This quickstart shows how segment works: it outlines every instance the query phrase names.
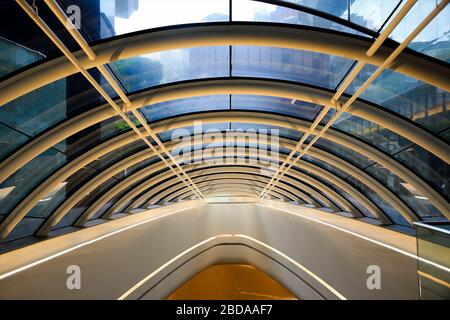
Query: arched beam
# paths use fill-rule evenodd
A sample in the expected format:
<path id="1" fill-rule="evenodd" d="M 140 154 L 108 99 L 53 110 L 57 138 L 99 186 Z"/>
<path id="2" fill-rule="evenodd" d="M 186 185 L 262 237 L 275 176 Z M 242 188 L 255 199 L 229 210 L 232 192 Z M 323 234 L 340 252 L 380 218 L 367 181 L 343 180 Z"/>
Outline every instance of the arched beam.
<path id="1" fill-rule="evenodd" d="M 132 104 L 132 108 L 138 108 L 149 105 L 178 99 L 182 99 L 199 96 L 227 94 L 243 94 L 272 96 L 307 102 L 334 107 L 331 101 L 333 93 L 328 91 L 280 81 L 255 79 L 223 79 L 221 80 L 195 81 L 146 91 L 130 97 Z M 69 120 L 41 135 L 12 154 L 0 164 L 0 182 L 4 181 L 17 170 L 44 151 L 70 136 L 95 124 L 113 117 L 116 113 L 109 107 L 104 105 Z M 370 104 L 355 100 L 348 112 L 395 132 L 408 139 L 450 164 L 450 155 L 447 144 L 440 139 L 410 122 Z"/>
<path id="2" fill-rule="evenodd" d="M 341 207 L 337 210 L 342 210 L 355 213 L 357 216 L 359 213 L 355 207 L 339 194 L 320 182 L 302 173 L 301 173 L 294 170 L 288 174 L 294 178 L 303 181 L 322 191 L 331 199 Z M 198 165 L 188 169 L 190 173 L 193 177 L 212 173 L 216 174 L 223 173 L 246 173 L 260 175 L 261 173 L 262 166 L 258 168 L 237 165 L 230 167 L 223 167 L 220 165 L 213 166 Z M 120 211 L 133 199 L 150 188 L 155 183 L 153 179 L 145 181 L 139 186 L 130 191 L 120 199 L 106 212 L 105 217 L 108 218 L 114 213 Z M 159 175 L 158 179 L 164 180 L 171 176 L 167 173 L 163 173 Z M 336 210 L 337 208 L 333 203 L 329 206 Z M 104 202 L 110 196 L 108 196 L 100 201 Z"/>
<path id="3" fill-rule="evenodd" d="M 392 172 L 396 174 L 402 179 L 413 186 L 424 195 L 440 210 L 445 214 L 448 207 L 446 201 L 435 191 L 407 169 L 380 152 L 355 139 L 331 129 L 324 136 L 325 139 L 344 145 L 369 158 L 374 160 Z M 154 131 L 159 132 L 189 126 L 196 120 L 201 120 L 207 123 L 221 123 L 224 121 L 237 122 L 258 123 L 272 125 L 300 131 L 305 131 L 309 129 L 309 122 L 278 116 L 244 112 L 216 112 L 200 115 L 178 117 L 178 121 L 168 120 L 159 122 Z M 31 195 L 37 202 L 41 199 L 61 181 L 63 181 L 77 170 L 73 163 L 70 163 L 72 170 L 66 167 L 58 171 L 58 175 L 54 175 L 38 188 L 33 191 Z M 2 223 L 0 230 L 8 234 L 21 218 L 17 213 L 32 209 L 31 201 L 24 201 L 14 210 L 15 214 L 8 216 Z M 100 156 L 96 147 L 83 155 L 83 160 L 77 160 L 78 165 L 84 166 Z M 117 142 L 120 138 L 119 136 L 107 142 L 111 151 L 123 144 L 129 143 L 137 139 L 132 133 L 127 133 L 127 138 L 126 143 Z M 286 119 L 290 119 L 289 123 Z M 14 219 L 13 223 L 10 222 Z"/>
<path id="4" fill-rule="evenodd" d="M 202 184 L 200 185 L 217 186 L 231 185 L 239 187 L 240 185 L 244 185 L 252 187 L 259 191 L 263 189 L 266 186 L 262 183 L 257 181 L 251 180 L 249 181 L 245 180 L 241 181 L 238 179 L 215 179 L 213 180 L 206 180 L 200 183 Z M 287 201 L 293 201 L 301 203 L 305 203 L 299 196 L 293 195 L 289 192 L 287 192 L 283 189 L 280 189 L 273 193 Z M 174 192 L 170 192 L 167 190 L 163 192 L 166 193 L 167 191 L 167 196 L 174 197 L 176 191 Z M 161 194 L 157 196 L 161 195 L 162 199 L 166 198 Z M 173 198 L 170 198 L 168 200 L 172 202 Z M 180 187 L 177 191 L 182 189 Z"/>
<path id="5" fill-rule="evenodd" d="M 205 184 L 212 185 L 222 184 L 220 185 L 227 185 L 231 184 L 236 185 L 241 185 L 252 186 L 258 190 L 262 190 L 265 186 L 264 182 L 256 180 L 247 180 L 245 179 L 241 180 L 234 178 L 225 178 L 221 177 L 221 178 L 202 180 L 197 179 L 192 181 L 199 183 L 200 186 Z M 169 195 L 182 189 L 179 185 L 174 185 L 170 182 L 169 187 L 165 186 L 165 188 L 161 190 L 155 191 L 155 196 L 152 200 L 151 203 L 157 204 L 163 198 Z M 302 202 L 304 201 L 301 197 L 285 189 L 284 185 L 283 187 L 275 191 L 275 194 L 279 195 L 286 199 L 293 201 L 297 201 Z"/>
<path id="6" fill-rule="evenodd" d="M 88 208 L 78 220 L 77 219 L 76 225 L 81 226 L 93 215 L 115 196 L 124 190 L 130 185 L 135 183 L 147 176 L 151 167 L 151 166 L 139 171 L 123 180 L 92 204 Z M 311 170 L 323 179 L 333 179 L 333 182 L 352 196 L 376 216 L 380 217 L 380 220 L 386 223 L 388 219 L 383 219 L 383 213 L 367 199 L 355 189 L 339 178 L 335 178 L 325 172 L 319 170 L 315 171 L 313 167 Z M 355 214 L 359 212 L 355 207 L 342 197 L 338 197 L 337 202 L 348 211 Z M 307 179 L 312 180 L 316 187 L 329 193 L 330 188 L 324 189 L 325 185 L 308 176 Z M 135 189 L 130 191 L 133 196 L 124 196 L 123 199 L 128 198 L 132 198 L 143 191 L 139 186 Z M 297 176 L 304 181 L 306 175 L 295 171 L 291 176 Z M 272 172 L 272 168 L 263 166 L 260 164 L 251 164 L 260 167 L 264 170 L 268 170 Z M 122 200 L 119 200 L 108 212 L 112 212 L 113 209 L 122 204 Z M 203 167 L 209 165 L 192 165 L 192 167 Z M 280 160 L 284 161 L 287 156 L 282 156 Z M 190 166 L 186 166 L 186 170 L 190 170 Z M 236 156 L 245 156 L 242 154 L 236 154 Z M 150 178 L 149 183 L 155 183 Z M 165 173 L 169 175 L 171 173 Z M 128 200 L 123 200 L 125 202 Z"/>
<path id="7" fill-rule="evenodd" d="M 356 37 L 329 31 L 324 29 L 270 23 L 252 22 L 243 23 L 235 22 L 227 23 L 207 23 L 200 25 L 181 26 L 168 29 L 147 30 L 143 33 L 136 33 L 106 41 L 93 47 L 97 59 L 91 60 L 80 50 L 75 55 L 83 67 L 87 69 L 119 60 L 156 52 L 176 49 L 211 46 L 259 46 L 276 47 L 319 52 L 354 59 L 378 66 L 384 61 L 393 50 L 383 45 L 373 57 L 367 57 L 366 52 L 372 43 L 371 39 Z M 2 82 L 0 86 L 0 106 L 35 89 L 57 80 L 75 74 L 76 70 L 65 57 L 59 57 L 27 70 Z M 403 52 L 390 68 L 395 71 L 423 81 L 450 92 L 449 78 L 450 71 L 442 65 L 409 52 Z"/>
<path id="8" fill-rule="evenodd" d="M 10 215 L 10 221 L 19 222 L 26 214 L 30 210 L 44 197 L 62 181 L 66 179 L 71 175 L 94 160 L 102 156 L 138 139 L 138 138 L 131 133 L 125 133 L 106 142 L 92 149 L 61 169 L 36 189 L 15 208 Z M 54 225 L 53 221 L 57 221 L 77 203 L 79 202 L 84 195 L 91 192 L 97 187 L 115 175 L 127 168 L 153 156 L 153 152 L 149 150 L 144 150 L 124 159 L 102 172 L 94 179 L 80 188 L 72 195 L 63 202 L 52 216 L 48 218 L 41 229 L 47 231 L 48 227 Z M 178 144 L 175 142 L 167 144 L 167 149 L 172 150 Z M 292 148 L 292 141 L 289 145 L 286 143 L 285 147 Z M 15 226 L 13 225 L 6 229 L 12 230 Z M 235 141 L 246 141 L 242 138 Z M 11 217 L 15 217 L 14 221 Z"/>
<path id="9" fill-rule="evenodd" d="M 384 223 L 392 223 L 389 219 L 384 216 L 383 212 L 366 197 L 353 187 L 341 179 L 331 174 L 325 170 L 313 164 L 302 162 L 298 162 L 295 167 L 305 169 L 312 172 L 321 178 L 334 184 L 343 190 L 355 199 L 365 207 L 381 221 Z M 107 193 L 93 204 L 85 211 L 83 219 L 80 219 L 78 225 L 82 225 L 94 214 L 107 203 L 110 199 L 128 186 L 136 182 L 143 177 L 137 173 L 135 177 L 131 176 L 123 180 Z M 238 152 L 233 155 L 240 157 L 245 157 L 247 153 Z M 354 208 L 352 210 L 347 210 L 353 207 L 351 205 L 350 207 L 346 207 L 347 211 L 354 213 L 359 211 Z M 279 161 L 285 161 L 287 157 L 281 154 Z M 123 201 L 119 200 L 113 207 L 114 208 Z M 130 191 L 132 193 L 136 193 L 139 189 Z M 411 217 L 407 217 L 408 221 L 411 221 Z M 298 172 L 294 173 L 305 176 Z M 258 167 L 262 165 L 254 164 Z"/>
<path id="10" fill-rule="evenodd" d="M 220 80 L 196 81 L 146 91 L 130 97 L 133 109 L 149 105 L 179 99 L 209 95 L 232 94 L 262 95 L 279 97 L 335 107 L 330 101 L 333 94 L 329 91 L 311 88 L 295 84 L 271 80 L 243 79 L 224 79 Z M 103 105 L 67 121 L 44 133 L 12 154 L 0 163 L 0 183 L 5 180 L 16 171 L 47 149 L 90 126 L 113 117 L 115 113 L 110 107 Z M 440 139 L 410 122 L 374 106 L 360 101 L 355 101 L 348 111 L 352 114 L 377 124 L 399 134 L 450 164 L 450 154 L 448 145 Z"/>
<path id="11" fill-rule="evenodd" d="M 324 205 L 336 209 L 338 208 L 327 198 L 312 188 L 305 184 L 288 177 L 282 181 L 284 188 L 290 187 L 284 184 L 289 183 L 295 187 L 295 193 L 306 202 L 315 205 L 323 206 Z M 196 175 L 199 182 L 199 178 L 203 179 L 207 179 L 212 176 L 216 177 L 233 177 L 240 178 L 244 177 L 248 179 L 256 179 L 267 184 L 271 177 L 262 176 L 264 175 L 254 173 L 236 172 L 231 173 L 223 172 L 221 173 L 215 172 L 207 175 Z M 159 200 L 158 196 L 153 197 L 157 190 L 156 187 L 152 186 L 146 189 L 143 194 L 136 199 L 129 205 L 126 208 L 126 210 L 154 204 Z M 173 186 L 174 179 L 172 178 L 166 182 Z M 305 194 L 299 190 L 304 190 L 309 196 Z"/>

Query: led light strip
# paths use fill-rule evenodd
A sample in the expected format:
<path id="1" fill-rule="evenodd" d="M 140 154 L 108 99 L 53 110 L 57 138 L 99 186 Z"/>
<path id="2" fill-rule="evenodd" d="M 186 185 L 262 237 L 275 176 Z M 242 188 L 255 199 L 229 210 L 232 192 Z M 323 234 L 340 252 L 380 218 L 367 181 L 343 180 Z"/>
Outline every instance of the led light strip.
<path id="1" fill-rule="evenodd" d="M 433 266 L 447 272 L 450 272 L 450 268 L 444 266 L 429 260 L 419 257 L 416 255 L 390 245 L 380 241 L 370 238 L 360 234 L 332 224 L 316 219 L 294 212 L 288 210 L 275 207 L 268 205 L 256 204 L 259 205 L 281 211 L 315 222 L 341 231 L 381 246 L 387 248 L 396 252 L 418 260 L 425 263 Z"/>
<path id="2" fill-rule="evenodd" d="M 142 221 L 123 228 L 101 236 L 80 244 L 74 246 L 44 258 L 35 261 L 18 268 L 6 273 L 0 275 L 0 281 L 4 279 L 26 270 L 38 265 L 46 262 L 78 249 L 115 235 L 134 228 L 153 221 L 187 210 L 192 209 L 192 207 L 188 208 L 185 208 L 172 212 L 155 217 L 147 219 Z"/>
<path id="3" fill-rule="evenodd" d="M 248 236 L 236 234 L 230 234 L 212 237 L 188 249 L 171 260 L 153 272 L 130 289 L 117 299 L 122 300 L 124 299 L 163 269 L 171 263 L 202 245 L 219 238 L 230 238 L 234 237 L 243 238 L 254 242 L 278 254 L 292 263 L 319 282 L 339 298 L 343 300 L 346 298 L 319 277 L 296 261 L 280 251 L 260 241 Z M 148 219 L 123 228 L 69 248 L 18 268 L 6 273 L 0 275 L 0 281 L 21 272 L 75 250 L 136 227 L 180 212 L 188 210 L 193 208 L 184 208 L 179 210 Z M 423 258 L 377 240 L 370 238 L 349 230 L 297 213 L 267 205 L 258 204 L 258 205 L 294 215 L 341 231 L 389 249 L 412 258 L 416 259 L 445 271 L 450 272 L 449 268 Z"/>
<path id="4" fill-rule="evenodd" d="M 306 273 L 318 282 L 325 287 L 337 297 L 341 300 L 347 300 L 347 298 L 345 297 L 330 285 L 314 273 L 284 253 L 267 244 L 249 236 L 238 234 L 223 234 L 221 235 L 213 236 L 189 248 L 173 258 L 164 264 L 144 278 L 131 288 L 119 297 L 117 300 L 124 300 L 163 270 L 169 266 L 176 261 L 190 253 L 196 249 L 206 244 L 215 240 L 224 239 L 245 239 L 257 244 L 269 250 L 287 260 L 298 268 Z"/>

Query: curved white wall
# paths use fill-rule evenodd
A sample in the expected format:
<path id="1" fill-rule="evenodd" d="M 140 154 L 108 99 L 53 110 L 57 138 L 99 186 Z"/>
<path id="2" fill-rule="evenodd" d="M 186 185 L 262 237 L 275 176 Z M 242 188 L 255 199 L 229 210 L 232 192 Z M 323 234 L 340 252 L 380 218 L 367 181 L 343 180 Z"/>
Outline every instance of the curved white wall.
<path id="1" fill-rule="evenodd" d="M 262 204 L 248 203 L 202 204 L 197 201 L 189 201 L 133 215 L 35 244 L 31 246 L 0 255 L 0 299 L 20 299 L 29 298 L 52 299 L 97 299 L 140 298 L 147 299 L 164 298 L 191 276 L 208 266 L 217 263 L 251 263 L 278 280 L 302 299 L 336 299 L 344 297 L 350 299 L 418 299 L 418 293 L 414 238 L 362 222 L 317 210 L 280 202 L 266 201 Z M 66 270 L 69 265 L 78 265 L 81 269 L 81 290 L 68 290 L 66 286 L 67 275 Z M 379 266 L 381 271 L 381 290 L 371 290 L 367 288 L 367 268 L 372 265 Z"/>

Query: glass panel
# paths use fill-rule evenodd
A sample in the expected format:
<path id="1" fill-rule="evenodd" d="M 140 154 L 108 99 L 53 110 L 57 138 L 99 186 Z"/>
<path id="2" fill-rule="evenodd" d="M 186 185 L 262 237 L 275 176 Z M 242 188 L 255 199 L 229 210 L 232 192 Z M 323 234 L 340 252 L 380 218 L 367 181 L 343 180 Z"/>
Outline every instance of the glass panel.
<path id="1" fill-rule="evenodd" d="M 374 215 L 369 211 L 360 203 L 340 188 L 334 184 L 333 184 L 328 181 L 309 171 L 302 170 L 297 167 L 293 166 L 299 171 L 304 173 L 318 181 L 327 186 L 336 192 L 352 204 L 359 211 L 364 215 L 368 217 L 374 217 Z M 341 206 L 336 204 L 336 205 L 339 209 Z"/>
<path id="2" fill-rule="evenodd" d="M 64 120 L 91 109 L 102 102 L 103 100 L 99 94 L 83 76 L 76 74 L 49 84 L 35 90 L 8 103 L 0 108 L 0 121 L 5 124 L 29 136 L 34 136 L 54 125 Z M 95 72 L 90 73 L 101 83 L 106 82 Z M 104 85 L 105 90 L 111 91 L 107 85 Z"/>
<path id="3" fill-rule="evenodd" d="M 42 198 L 36 206 L 32 210 L 28 212 L 27 217 L 45 218 L 51 215 L 56 208 L 67 198 L 77 190 L 80 186 L 80 184 L 85 183 L 92 178 L 99 172 L 88 166 L 79 170 L 63 182 L 59 183 L 55 188 Z"/>
<path id="4" fill-rule="evenodd" d="M 125 169 L 120 173 L 114 176 L 117 179 L 122 180 L 129 177 L 139 171 L 161 160 L 158 156 L 153 156 L 150 158 L 142 161 Z"/>
<path id="5" fill-rule="evenodd" d="M 349 134 L 357 137 L 363 140 L 369 144 L 390 154 L 392 154 L 412 145 L 412 142 L 390 130 L 382 127 L 374 123 L 352 115 L 348 113 L 343 113 L 334 123 L 332 127 Z M 327 122 L 335 111 L 333 108 L 322 121 L 322 124 Z"/>
<path id="6" fill-rule="evenodd" d="M 420 259 L 418 262 L 418 270 L 420 290 L 420 300 L 450 300 L 450 290 L 449 286 L 450 280 L 450 276 L 448 269 L 450 266 L 450 223 L 446 222 L 436 222 L 434 223 L 416 223 L 417 235 L 417 252 Z"/>
<path id="7" fill-rule="evenodd" d="M 351 183 L 356 189 L 366 196 L 377 206 L 396 224 L 406 226 L 410 226 L 407 220 L 395 209 L 381 197 L 375 192 L 370 188 L 358 180 L 351 176 L 346 177 L 346 181 Z"/>
<path id="8" fill-rule="evenodd" d="M 377 31 L 389 16 L 399 2 L 399 0 L 350 0 L 323 0 L 319 1 L 315 0 L 286 0 L 287 2 L 291 2 L 319 10 L 352 22 L 373 30 Z"/>
<path id="9" fill-rule="evenodd" d="M 345 146 L 337 144 L 323 138 L 320 138 L 314 145 L 314 146 L 337 156 L 355 165 L 360 168 L 364 168 L 374 163 L 372 160 L 350 149 Z"/>
<path id="10" fill-rule="evenodd" d="M 199 125 L 180 128 L 163 132 L 158 134 L 162 142 L 172 141 L 176 141 L 184 137 L 189 137 L 192 135 L 198 135 L 203 133 L 207 131 L 210 132 L 222 132 L 229 129 L 229 123 L 217 123 L 203 124 L 200 120 L 198 124 Z"/>
<path id="11" fill-rule="evenodd" d="M 242 0 L 233 0 L 233 21 L 244 21 L 267 22 L 283 23 L 316 27 L 344 32 L 353 34 L 366 35 L 353 29 L 352 29 L 332 21 L 300 11 L 270 4 L 264 3 L 260 3 L 256 1 Z"/>
<path id="12" fill-rule="evenodd" d="M 425 28 L 408 46 L 410 48 L 443 61 L 450 62 L 450 40 L 448 36 L 450 29 L 450 21 L 448 17 L 450 16 L 450 7 L 447 5 Z M 411 33 L 436 6 L 441 1 L 425 0 L 419 0 L 409 12 L 398 26 L 394 30 L 390 37 L 396 41 L 401 42 Z"/>
<path id="13" fill-rule="evenodd" d="M 280 48 L 249 46 L 238 46 L 233 48 L 232 53 L 233 76 L 250 76 L 294 81 L 327 88 L 334 89 L 348 71 L 353 63 L 353 60 L 347 59 L 341 57 L 314 52 Z"/>
<path id="14" fill-rule="evenodd" d="M 15 173 L 0 185 L 0 214 L 7 214 L 17 205 L 19 201 L 37 186 L 41 182 L 52 173 L 63 165 L 67 163 L 67 160 L 65 155 L 53 149 L 48 149 Z"/>
<path id="15" fill-rule="evenodd" d="M 383 210 L 395 223 L 404 225 L 409 226 L 408 222 L 394 209 L 379 196 L 369 187 L 345 172 L 337 168 L 336 167 L 318 159 L 308 155 L 305 155 L 303 158 L 309 162 L 311 162 L 329 171 L 349 184 L 371 200 L 375 204 Z M 376 218 L 372 213 L 367 210 L 364 210 L 365 215 L 372 218 Z"/>
<path id="16" fill-rule="evenodd" d="M 101 171 L 119 161 L 123 159 L 148 147 L 143 141 L 139 139 L 131 143 L 121 147 L 101 157 L 90 164 L 91 166 L 100 171 Z"/>
<path id="17" fill-rule="evenodd" d="M 111 199 L 99 210 L 89 219 L 90 221 L 98 219 L 111 208 L 113 204 L 117 201 L 123 196 L 124 192 L 122 192 L 115 196 Z M 132 188 L 128 187 L 125 192 L 129 191 Z"/>
<path id="18" fill-rule="evenodd" d="M 135 91 L 154 86 L 178 81 L 204 78 L 229 76 L 229 47 L 200 47 L 194 48 L 174 50 L 159 52 L 117 61 L 110 64 L 111 68 L 129 92 Z"/>
<path id="19" fill-rule="evenodd" d="M 441 131 L 450 127 L 450 93 L 410 77 L 388 70 L 384 70 L 382 74 L 361 94 L 360 98 L 375 103 L 407 118 L 435 132 Z M 375 70 L 376 66 L 368 65 L 362 70 L 347 91 L 352 94 Z"/>
<path id="20" fill-rule="evenodd" d="M 40 53 L 8 40 L 0 36 L 0 78 L 12 72 L 25 66 L 33 63 L 46 57 Z"/>
<path id="21" fill-rule="evenodd" d="M 44 219 L 27 218 L 23 218 L 11 232 L 6 239 L 1 242 L 6 242 L 33 235 L 35 234 L 44 221 Z"/>
<path id="22" fill-rule="evenodd" d="M 446 130 L 446 131 L 440 133 L 440 137 L 442 138 L 449 143 L 450 143 L 450 130 Z"/>
<path id="23" fill-rule="evenodd" d="M 111 178 L 90 193 L 67 213 L 53 229 L 57 229 L 68 226 L 74 223 L 84 212 L 84 211 L 100 197 L 110 190 L 110 189 L 119 182 L 115 178 Z"/>
<path id="24" fill-rule="evenodd" d="M 123 133 L 131 130 L 128 124 L 121 117 L 117 116 L 96 124 L 85 129 L 57 144 L 55 148 L 69 156 L 74 157 L 79 154 L 85 152 L 95 146 Z"/>
<path id="25" fill-rule="evenodd" d="M 295 130 L 289 129 L 273 126 L 260 124 L 244 123 L 230 123 L 230 130 L 238 131 L 242 131 L 246 132 L 250 134 L 253 133 L 257 133 L 270 136 L 277 137 L 282 137 L 293 140 L 299 141 L 303 135 L 303 133 Z"/>
<path id="26" fill-rule="evenodd" d="M 12 101 L 0 108 L 0 118 L 2 122 L 30 136 L 34 136 L 54 124 L 64 120 L 67 116 L 67 104 L 66 100 L 67 94 L 66 79 L 61 79 L 33 91 Z"/>
<path id="27" fill-rule="evenodd" d="M 29 137 L 15 130 L 0 123 L 0 159 L 5 157 L 20 146 L 29 139 Z"/>
<path id="28" fill-rule="evenodd" d="M 396 195 L 400 197 L 409 207 L 413 209 L 416 214 L 422 218 L 436 216 L 442 216 L 438 209 L 431 204 L 429 200 L 425 197 L 413 187 L 385 168 L 378 164 L 374 164 L 374 165 L 366 169 L 366 171 L 383 183 L 387 187 Z"/>
<path id="29" fill-rule="evenodd" d="M 129 33 L 153 28 L 167 26 L 191 23 L 225 21 L 229 20 L 228 15 L 229 5 L 228 0 L 169 0 L 119 0 L 59 0 L 69 5 L 75 4 L 81 7 L 82 12 L 86 12 L 83 21 L 82 27 L 92 41 L 98 40 Z"/>
<path id="30" fill-rule="evenodd" d="M 321 109 L 321 106 L 310 103 L 281 98 L 265 96 L 245 95 L 233 95 L 231 99 L 231 109 L 236 110 L 243 110 L 262 111 L 286 115 L 308 120 L 313 121 L 318 113 Z"/>
<path id="31" fill-rule="evenodd" d="M 183 99 L 179 99 L 150 105 L 140 109 L 141 111 L 149 122 L 153 122 L 168 118 L 196 112 L 200 112 L 220 110 L 229 110 L 230 100 L 229 95 L 211 95 L 209 96 L 203 96 Z"/>
<path id="32" fill-rule="evenodd" d="M 444 196 L 448 199 L 450 199 L 450 168 L 447 164 L 425 150 L 418 146 L 415 145 L 395 155 L 394 157 L 411 169 L 416 174 L 420 176 Z"/>

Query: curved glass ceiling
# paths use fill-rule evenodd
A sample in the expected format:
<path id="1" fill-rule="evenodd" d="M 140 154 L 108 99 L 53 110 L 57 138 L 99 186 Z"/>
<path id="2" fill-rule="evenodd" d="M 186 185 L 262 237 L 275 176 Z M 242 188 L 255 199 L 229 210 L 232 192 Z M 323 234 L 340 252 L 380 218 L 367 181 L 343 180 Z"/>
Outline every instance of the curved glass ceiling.
<path id="1" fill-rule="evenodd" d="M 344 91 L 335 105 L 332 98 L 358 63 L 356 55 L 311 48 L 300 50 L 258 45 L 224 45 L 219 46 L 197 46 L 133 55 L 104 65 L 117 85 L 131 99 L 131 106 L 126 106 L 117 93 L 95 67 L 87 71 L 136 125 L 134 129 L 106 103 L 105 99 L 78 73 L 42 86 L 0 107 L 0 178 L 0 229 L 15 223 L 3 242 L 40 234 L 44 230 L 68 230 L 112 215 L 191 196 L 188 189 L 160 158 L 169 159 L 167 155 L 154 153 L 133 130 L 149 136 L 148 127 L 156 133 L 156 139 L 148 138 L 151 145 L 164 145 L 203 191 L 219 190 L 218 185 L 246 189 L 258 196 L 278 168 L 302 139 L 304 149 L 348 98 L 373 74 L 377 67 L 368 63 Z M 445 151 L 439 153 L 435 146 L 446 147 L 450 136 L 450 92 L 387 68 L 331 126 L 270 192 L 268 196 L 318 207 L 330 213 L 346 212 L 349 217 L 367 219 L 378 224 L 410 227 L 413 220 L 447 220 L 450 174 Z M 136 32 L 149 32 L 159 27 L 185 28 L 184 24 L 239 26 L 262 24 L 301 29 L 307 33 L 316 30 L 368 43 L 376 38 L 403 5 L 400 0 L 342 0 L 251 1 L 247 0 L 138 0 L 125 2 L 112 0 L 59 0 L 63 8 L 75 4 L 82 8 L 84 20 L 80 32 L 89 44 L 112 41 L 127 44 L 127 35 Z M 0 81 L 15 81 L 26 68 L 39 68 L 41 63 L 53 63 L 51 58 L 44 58 L 51 49 L 26 47 L 20 43 L 31 43 L 28 38 L 37 36 L 31 33 L 0 38 Z M 446 69 L 450 58 L 448 6 L 410 43 L 408 52 L 418 60 Z M 435 1 L 419 1 L 391 35 L 391 39 L 401 42 L 435 6 Z M 73 52 L 79 49 L 67 34 L 58 29 L 56 33 Z M 383 50 L 395 46 L 395 42 L 388 40 Z M 319 125 L 315 130 L 309 129 L 315 121 Z M 399 127 L 411 129 L 410 136 Z"/>

